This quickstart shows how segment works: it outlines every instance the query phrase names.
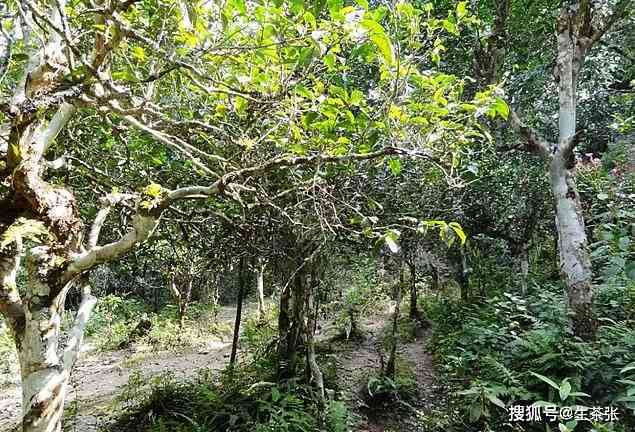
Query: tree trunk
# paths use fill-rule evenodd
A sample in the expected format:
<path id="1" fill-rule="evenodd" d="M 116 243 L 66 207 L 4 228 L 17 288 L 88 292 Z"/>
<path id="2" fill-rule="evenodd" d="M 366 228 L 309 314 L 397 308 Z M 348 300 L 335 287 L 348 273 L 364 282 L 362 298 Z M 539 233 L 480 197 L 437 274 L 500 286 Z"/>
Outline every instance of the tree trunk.
<path id="1" fill-rule="evenodd" d="M 551 160 L 550 169 L 550 183 L 555 202 L 560 264 L 560 270 L 563 276 L 567 291 L 568 303 L 573 315 L 573 330 L 576 335 L 586 340 L 594 338 L 596 326 L 592 310 L 592 273 L 590 256 L 587 247 L 587 240 L 583 216 L 573 170 L 575 163 L 575 155 L 573 151 L 576 143 L 576 110 L 577 98 L 576 91 L 578 75 L 583 64 L 586 52 L 589 47 L 585 33 L 588 29 L 586 22 L 589 11 L 565 7 L 557 22 L 557 66 L 559 101 L 559 139 L 556 153 Z"/>
<path id="2" fill-rule="evenodd" d="M 556 224 L 558 235 L 560 270 L 566 286 L 568 304 L 573 315 L 573 333 L 585 340 L 593 339 L 597 325 L 593 316 L 592 305 L 593 297 L 591 281 L 592 274 L 590 256 L 587 249 L 587 241 L 579 197 L 572 173 L 567 170 L 563 159 L 557 156 L 552 160 L 551 171 L 551 182 L 554 199 L 556 203 Z"/>
<path id="3" fill-rule="evenodd" d="M 431 273 L 431 290 L 434 292 L 439 293 L 439 276 L 437 268 L 433 265 L 430 266 L 431 269 L 430 271 Z"/>
<path id="4" fill-rule="evenodd" d="M 394 290 L 393 297 L 396 304 L 395 305 L 394 313 L 392 319 L 391 341 L 389 358 L 386 365 L 385 375 L 391 379 L 395 379 L 396 361 L 396 356 L 398 341 L 398 325 L 400 313 L 401 295 L 405 282 L 403 267 L 400 265 L 400 279 Z"/>
<path id="5" fill-rule="evenodd" d="M 236 360 L 242 314 L 243 299 L 247 281 L 247 265 L 246 261 L 247 259 L 244 255 L 241 259 L 240 264 L 239 286 L 237 298 L 237 308 L 236 312 L 234 330 L 232 346 L 230 358 L 230 368 L 234 366 Z"/>
<path id="6" fill-rule="evenodd" d="M 290 379 L 292 375 L 289 358 L 291 355 L 289 351 L 291 350 L 290 344 L 292 339 L 291 332 L 291 295 L 290 284 L 286 284 L 280 292 L 278 322 L 278 360 L 277 375 L 280 382 Z"/>
<path id="7" fill-rule="evenodd" d="M 65 397 L 69 378 L 68 373 L 64 370 L 57 352 L 57 344 L 61 319 L 59 311 L 54 307 L 45 307 L 32 310 L 26 324 L 23 335 L 22 342 L 18 355 L 20 363 L 22 392 L 23 422 L 23 432 L 38 432 L 43 431 L 60 432 Z"/>
<path id="8" fill-rule="evenodd" d="M 257 275 L 256 281 L 258 308 L 258 318 L 260 321 L 264 320 L 265 309 L 264 288 L 264 273 L 265 265 L 263 260 L 260 256 L 257 261 L 256 267 Z"/>
<path id="9" fill-rule="evenodd" d="M 467 262 L 467 258 L 465 253 L 463 249 L 461 249 L 460 254 L 460 264 L 458 273 L 457 277 L 460 289 L 461 298 L 464 302 L 468 302 L 470 298 L 469 275 L 469 268 Z"/>
<path id="10" fill-rule="evenodd" d="M 305 308 L 307 316 L 304 328 L 305 332 L 306 356 L 307 370 L 310 376 L 310 381 L 312 380 L 317 390 L 317 397 L 320 408 L 320 412 L 324 412 L 326 405 L 325 389 L 323 376 L 316 358 L 314 336 L 317 323 L 317 317 L 318 311 L 315 293 L 319 287 L 319 268 L 318 270 L 315 260 L 312 264 L 311 277 L 310 283 L 306 290 L 305 297 Z"/>
<path id="11" fill-rule="evenodd" d="M 512 282 L 517 283 L 520 288 L 520 292 L 523 296 L 527 293 L 528 285 L 529 255 L 528 250 L 528 246 L 525 239 L 522 239 L 518 241 L 512 241 L 508 242 L 514 265 L 515 274 L 512 275 Z"/>
<path id="12" fill-rule="evenodd" d="M 35 274 L 30 273 L 38 268 L 29 266 L 28 291 L 32 294 L 31 301 L 27 303 L 25 326 L 16 340 L 21 374 L 23 416 L 22 425 L 23 432 L 61 432 L 64 404 L 71 372 L 76 361 L 83 341 L 84 330 L 89 317 L 97 300 L 91 295 L 87 284 L 83 288 L 83 297 L 67 344 L 62 353 L 58 350 L 61 319 L 67 289 L 63 290 L 53 301 L 48 304 L 42 300 L 53 290 Z"/>
<path id="13" fill-rule="evenodd" d="M 421 316 L 419 312 L 417 304 L 418 300 L 418 294 L 416 284 L 416 265 L 413 263 L 409 264 L 410 274 L 410 312 L 409 314 L 411 319 L 421 321 Z"/>
<path id="14" fill-rule="evenodd" d="M 292 294 L 292 300 L 293 308 L 291 330 L 291 335 L 288 354 L 289 369 L 293 377 L 295 375 L 298 355 L 297 351 L 304 338 L 303 330 L 305 318 L 305 310 L 304 306 L 305 302 L 306 281 L 307 277 L 306 268 L 302 267 L 305 261 L 299 258 L 298 263 L 299 272 L 297 270 L 294 280 Z"/>

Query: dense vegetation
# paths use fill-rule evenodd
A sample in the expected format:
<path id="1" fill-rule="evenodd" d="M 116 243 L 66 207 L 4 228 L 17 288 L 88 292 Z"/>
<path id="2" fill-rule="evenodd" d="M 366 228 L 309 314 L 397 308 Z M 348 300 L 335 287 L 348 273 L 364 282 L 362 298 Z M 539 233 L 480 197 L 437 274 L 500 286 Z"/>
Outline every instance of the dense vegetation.
<path id="1" fill-rule="evenodd" d="M 29 432 L 94 431 L 476 431 L 632 431 L 635 427 L 635 17 L 633 0 L 572 1 L 176 0 L 7 0 L 0 4 L 0 408 L 0 429 Z"/>

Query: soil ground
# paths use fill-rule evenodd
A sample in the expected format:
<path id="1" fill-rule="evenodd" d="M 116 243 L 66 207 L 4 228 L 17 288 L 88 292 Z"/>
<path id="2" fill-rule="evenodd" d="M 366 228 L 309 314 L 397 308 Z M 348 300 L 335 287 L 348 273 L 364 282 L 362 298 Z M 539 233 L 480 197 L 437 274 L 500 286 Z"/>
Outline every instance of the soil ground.
<path id="1" fill-rule="evenodd" d="M 356 432 L 422 431 L 419 418 L 444 403 L 444 390 L 437 380 L 432 359 L 425 346 L 430 331 L 417 328 L 414 336 L 400 344 L 398 352 L 399 365 L 410 368 L 416 380 L 417 395 L 407 400 L 393 402 L 382 407 L 369 407 L 364 392 L 368 378 L 380 371 L 381 363 L 379 349 L 388 321 L 388 314 L 371 317 L 362 321 L 363 337 L 353 340 L 341 340 L 328 343 L 336 370 L 340 395 L 350 406 L 355 416 Z M 146 379 L 169 370 L 178 378 L 186 379 L 194 376 L 203 369 L 220 370 L 226 366 L 231 348 L 231 338 L 209 340 L 205 346 L 175 351 L 156 352 L 143 350 L 134 346 L 119 351 L 97 352 L 89 341 L 86 346 L 73 374 L 68 397 L 64 430 L 68 432 L 98 432 L 113 410 L 113 401 L 121 392 L 131 376 L 138 372 Z M 0 389 L 0 431 L 12 431 L 19 421 L 20 407 L 20 388 L 17 384 Z M 235 307 L 223 307 L 218 314 L 218 322 L 223 323 L 233 323 Z M 324 322 L 322 334 L 318 339 L 324 341 L 337 329 Z"/>

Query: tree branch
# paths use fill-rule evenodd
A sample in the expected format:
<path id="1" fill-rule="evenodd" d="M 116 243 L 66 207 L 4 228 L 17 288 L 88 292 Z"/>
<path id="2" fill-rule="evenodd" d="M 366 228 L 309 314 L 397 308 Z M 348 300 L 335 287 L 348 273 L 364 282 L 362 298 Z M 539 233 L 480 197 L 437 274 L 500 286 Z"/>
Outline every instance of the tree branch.
<path id="1" fill-rule="evenodd" d="M 93 309 L 97 302 L 97 298 L 91 294 L 90 286 L 86 280 L 82 285 L 82 300 L 76 315 L 73 327 L 70 332 L 69 339 L 64 350 L 63 359 L 63 367 L 66 372 L 70 373 L 78 357 L 80 348 L 82 345 L 86 326 Z"/>
<path id="2" fill-rule="evenodd" d="M 113 207 L 128 199 L 134 198 L 134 196 L 129 194 L 111 193 L 100 199 L 102 207 L 98 212 L 92 225 L 90 231 L 87 243 L 87 246 L 89 250 L 96 247 L 99 239 L 100 232 L 107 217 Z"/>
<path id="3" fill-rule="evenodd" d="M 514 110 L 510 107 L 510 122 L 515 131 L 519 133 L 525 140 L 527 145 L 525 147 L 527 151 L 547 159 L 551 158 L 551 146 L 549 142 L 540 137 L 532 128 L 523 123 Z"/>
<path id="4" fill-rule="evenodd" d="M 130 250 L 137 244 L 149 238 L 158 224 L 159 218 L 149 214 L 141 214 L 139 213 L 133 216 L 132 227 L 123 237 L 116 241 L 102 246 L 98 246 L 77 255 L 64 272 L 61 279 L 64 284 L 81 273 L 91 269 L 100 264 L 117 259 L 122 256 Z"/>

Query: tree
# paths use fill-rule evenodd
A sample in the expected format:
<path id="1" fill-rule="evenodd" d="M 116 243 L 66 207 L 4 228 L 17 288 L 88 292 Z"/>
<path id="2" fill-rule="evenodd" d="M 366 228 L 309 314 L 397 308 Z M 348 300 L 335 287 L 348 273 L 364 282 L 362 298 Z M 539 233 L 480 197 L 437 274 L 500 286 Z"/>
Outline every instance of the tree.
<path id="1" fill-rule="evenodd" d="M 594 337 L 596 325 L 592 309 L 592 271 L 584 220 L 575 180 L 575 157 L 574 150 L 579 141 L 580 134 L 576 127 L 577 86 L 588 52 L 596 44 L 615 22 L 623 17 L 628 9 L 630 1 L 620 1 L 614 8 L 613 12 L 600 23 L 593 23 L 594 15 L 601 14 L 590 1 L 582 1 L 562 8 L 556 23 L 557 51 L 555 74 L 558 87 L 558 122 L 559 126 L 557 143 L 550 143 L 522 122 L 516 113 L 512 111 L 510 118 L 513 125 L 527 142 L 527 150 L 542 157 L 548 165 L 548 173 L 556 211 L 556 224 L 561 271 L 566 286 L 569 305 L 573 314 L 573 326 L 575 334 L 585 339 L 590 339 Z"/>
<path id="2" fill-rule="evenodd" d="M 24 431 L 59 431 L 69 376 L 79 353 L 84 328 L 96 300 L 85 281 L 90 271 L 100 264 L 116 261 L 152 235 L 165 213 L 186 200 L 197 200 L 223 213 L 244 211 L 262 196 L 256 180 L 274 172 L 281 177 L 295 167 L 340 164 L 351 169 L 351 162 L 405 156 L 433 159 L 436 145 L 447 155 L 441 140 L 451 138 L 466 145 L 479 108 L 492 104 L 486 97 L 471 104 L 460 104 L 460 81 L 445 74 L 425 73 L 402 55 L 424 25 L 432 38 L 445 31 L 457 33 L 460 22 L 469 18 L 463 7 L 446 20 L 426 19 L 422 11 L 401 3 L 386 30 L 381 24 L 388 12 L 386 8 L 344 7 L 336 2 L 304 8 L 300 3 L 230 2 L 226 5 L 190 2 L 184 7 L 177 1 L 96 0 L 92 3 L 42 0 L 10 1 L 2 22 L 4 36 L 9 26 L 13 34 L 2 37 L 0 76 L 10 78 L 2 86 L 0 105 L 0 154 L 1 250 L 0 263 L 0 311 L 9 324 L 20 358 L 23 391 Z M 60 354 L 60 319 L 68 291 L 78 289 L 84 293 L 70 340 Z M 100 233 L 114 208 L 129 227 L 127 232 L 104 243 Z M 365 65 L 364 84 L 348 80 L 348 62 Z M 22 270 L 27 274 L 24 286 L 17 282 Z M 441 50 L 432 50 L 432 59 L 438 58 Z M 407 142 L 415 134 L 421 139 Z"/>

